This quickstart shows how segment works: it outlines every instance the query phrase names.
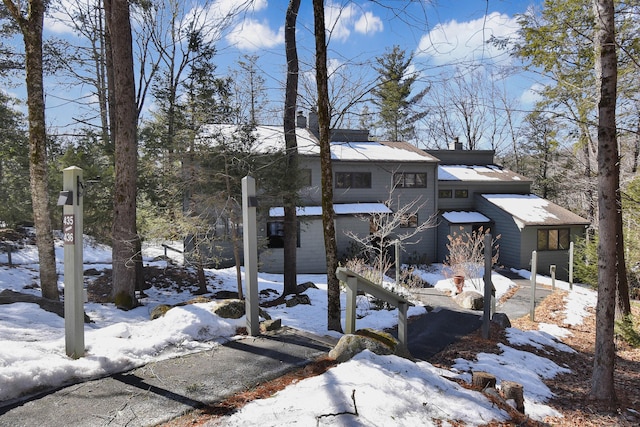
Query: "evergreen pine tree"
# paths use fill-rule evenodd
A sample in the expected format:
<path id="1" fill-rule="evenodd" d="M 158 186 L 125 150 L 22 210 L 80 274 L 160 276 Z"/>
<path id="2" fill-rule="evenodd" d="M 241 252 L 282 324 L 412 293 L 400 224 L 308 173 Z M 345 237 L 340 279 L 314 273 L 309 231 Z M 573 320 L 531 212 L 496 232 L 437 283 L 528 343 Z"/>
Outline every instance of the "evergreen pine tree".
<path id="1" fill-rule="evenodd" d="M 411 64 L 413 57 L 396 45 L 381 56 L 376 58 L 377 66 L 373 67 L 379 74 L 379 83 L 372 91 L 374 98 L 373 103 L 379 108 L 379 125 L 383 130 L 383 137 L 391 141 L 408 140 L 415 138 L 415 122 L 426 115 L 426 111 L 418 111 L 417 105 L 427 92 L 428 88 L 422 90 L 414 96 L 410 96 L 418 77 L 417 73 L 411 71 Z"/>

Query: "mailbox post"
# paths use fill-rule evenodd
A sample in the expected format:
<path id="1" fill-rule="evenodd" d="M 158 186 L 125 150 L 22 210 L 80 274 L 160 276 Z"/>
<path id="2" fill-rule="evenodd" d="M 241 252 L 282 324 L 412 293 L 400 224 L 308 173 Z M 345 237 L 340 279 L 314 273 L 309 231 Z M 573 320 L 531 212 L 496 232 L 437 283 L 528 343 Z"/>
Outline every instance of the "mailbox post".
<path id="1" fill-rule="evenodd" d="M 58 205 L 63 205 L 63 228 L 64 254 L 64 284 L 65 340 L 66 355 L 75 359 L 84 356 L 85 349 L 84 340 L 84 298 L 83 265 L 83 172 L 80 168 L 74 166 L 63 169 L 63 189 L 58 200 Z"/>

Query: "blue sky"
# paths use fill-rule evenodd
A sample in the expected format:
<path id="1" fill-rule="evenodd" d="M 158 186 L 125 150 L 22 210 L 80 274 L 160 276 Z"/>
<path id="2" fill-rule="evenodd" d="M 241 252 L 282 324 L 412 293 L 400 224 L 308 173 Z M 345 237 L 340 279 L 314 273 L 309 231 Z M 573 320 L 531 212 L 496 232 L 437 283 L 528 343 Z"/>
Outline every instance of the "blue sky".
<path id="1" fill-rule="evenodd" d="M 375 58 L 396 44 L 413 54 L 415 71 L 420 73 L 422 84 L 436 84 L 441 75 L 456 66 L 460 69 L 509 65 L 513 59 L 485 43 L 492 35 L 506 36 L 518 29 L 514 17 L 542 0 L 484 0 L 400 1 L 330 0 L 325 2 L 327 25 L 330 29 L 329 38 L 329 52 L 330 70 L 342 69 L 346 80 L 371 82 L 375 77 L 372 65 Z M 234 19 L 223 33 L 213 35 L 217 40 L 218 54 L 216 59 L 221 75 L 234 66 L 244 54 L 259 56 L 258 64 L 266 80 L 270 98 L 274 105 L 281 104 L 283 97 L 282 88 L 285 77 L 284 42 L 283 26 L 288 0 L 255 0 L 252 6 Z M 302 72 L 312 76 L 310 65 L 314 55 L 312 0 L 302 0 L 297 26 L 297 40 Z M 53 107 L 47 112 L 53 127 L 64 127 L 70 115 L 64 106 L 70 95 L 69 89 L 52 83 L 47 89 L 49 106 Z M 201 2 L 183 3 L 185 9 L 193 8 L 191 13 L 205 18 L 207 22 L 214 23 L 223 12 L 237 7 L 239 0 L 212 0 L 205 10 Z M 530 88 L 535 82 L 520 76 L 508 79 L 509 96 L 527 103 Z M 70 37 L 69 29 L 48 19 L 45 24 L 49 35 Z M 78 98 L 87 94 L 77 94 Z"/>

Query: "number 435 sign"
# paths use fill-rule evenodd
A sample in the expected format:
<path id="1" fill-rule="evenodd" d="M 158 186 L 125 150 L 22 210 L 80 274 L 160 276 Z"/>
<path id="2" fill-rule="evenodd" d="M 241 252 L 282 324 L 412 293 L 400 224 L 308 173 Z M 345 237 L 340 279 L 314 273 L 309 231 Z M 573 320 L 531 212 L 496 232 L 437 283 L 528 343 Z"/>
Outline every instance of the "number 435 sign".
<path id="1" fill-rule="evenodd" d="M 63 238 L 64 244 L 71 244 L 69 245 L 75 244 L 75 214 L 64 214 L 63 217 Z"/>

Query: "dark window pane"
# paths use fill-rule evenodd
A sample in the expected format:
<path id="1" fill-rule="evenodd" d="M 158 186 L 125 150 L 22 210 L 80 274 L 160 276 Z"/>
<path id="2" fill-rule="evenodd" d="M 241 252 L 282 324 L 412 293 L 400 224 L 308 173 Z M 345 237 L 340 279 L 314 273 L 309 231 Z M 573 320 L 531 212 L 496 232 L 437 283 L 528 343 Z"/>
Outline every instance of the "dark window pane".
<path id="1" fill-rule="evenodd" d="M 458 189 L 456 190 L 455 191 L 455 198 L 467 198 L 468 196 L 468 190 L 464 189 Z"/>
<path id="2" fill-rule="evenodd" d="M 452 190 L 448 189 L 450 190 L 439 190 L 438 195 L 439 198 L 452 198 Z"/>
<path id="3" fill-rule="evenodd" d="M 565 250 L 569 249 L 570 243 L 570 230 L 568 229 L 560 229 L 559 232 L 559 240 L 558 244 L 559 248 Z"/>
<path id="4" fill-rule="evenodd" d="M 416 173 L 415 176 L 416 187 L 425 188 L 426 188 L 427 184 L 427 174 L 425 173 Z"/>
<path id="5" fill-rule="evenodd" d="M 342 172 L 336 172 L 335 177 L 335 187 L 338 188 L 349 188 L 351 185 L 351 175 L 350 173 Z"/>
<path id="6" fill-rule="evenodd" d="M 537 235 L 538 236 L 537 243 L 537 250 L 547 250 L 548 248 L 548 235 L 547 230 L 538 230 Z"/>
<path id="7" fill-rule="evenodd" d="M 371 186 L 371 174 L 369 173 L 353 173 L 352 176 L 352 187 L 357 188 L 370 188 Z"/>
<path id="8" fill-rule="evenodd" d="M 551 250 L 557 250 L 558 248 L 558 230 L 556 229 L 552 229 L 548 230 L 548 249 Z"/>

